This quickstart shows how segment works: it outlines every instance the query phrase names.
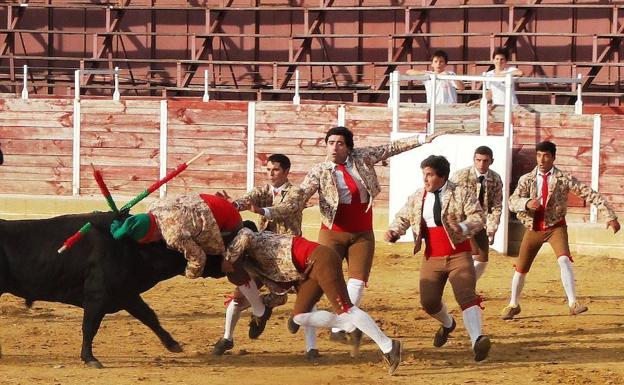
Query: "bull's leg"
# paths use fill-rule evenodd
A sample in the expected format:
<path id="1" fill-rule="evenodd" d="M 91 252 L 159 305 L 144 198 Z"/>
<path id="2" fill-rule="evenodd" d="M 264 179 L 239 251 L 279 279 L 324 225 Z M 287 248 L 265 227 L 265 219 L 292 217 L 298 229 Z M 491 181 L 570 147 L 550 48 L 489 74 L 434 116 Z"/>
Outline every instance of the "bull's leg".
<path id="1" fill-rule="evenodd" d="M 102 306 L 94 305 L 85 305 L 83 318 L 82 329 L 83 337 L 81 353 L 81 357 L 83 361 L 87 366 L 99 369 L 104 367 L 93 355 L 92 348 L 93 340 L 99 329 L 102 320 L 105 314 Z"/>
<path id="2" fill-rule="evenodd" d="M 161 326 L 156 314 L 143 300 L 139 295 L 129 298 L 125 303 L 125 310 L 151 329 L 158 337 L 167 350 L 176 353 L 182 352 L 182 348 L 178 342 L 174 340 L 172 336 Z"/>

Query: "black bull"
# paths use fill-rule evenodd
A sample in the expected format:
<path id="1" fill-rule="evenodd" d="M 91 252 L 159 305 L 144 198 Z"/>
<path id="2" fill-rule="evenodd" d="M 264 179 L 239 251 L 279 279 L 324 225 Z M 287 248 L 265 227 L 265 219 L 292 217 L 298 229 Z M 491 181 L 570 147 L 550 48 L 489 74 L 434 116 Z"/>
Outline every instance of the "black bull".
<path id="1" fill-rule="evenodd" d="M 114 217 L 112 213 L 94 213 L 92 214 L 68 215 L 49 219 L 8 221 L 0 220 L 0 294 L 9 293 L 25 299 L 28 304 L 39 300 L 70 304 L 83 308 L 81 359 L 88 365 L 100 368 L 102 364 L 93 356 L 92 347 L 93 340 L 105 315 L 125 310 L 152 330 L 170 352 L 182 352 L 181 346 L 160 324 L 156 314 L 143 300 L 140 295 L 162 281 L 183 273 L 187 262 L 182 254 L 168 249 L 163 242 L 139 245 L 132 241 L 115 241 L 108 230 Z M 57 251 L 63 242 L 87 221 L 92 223 L 93 227 L 79 242 L 61 255 Z M 219 257 L 209 257 L 204 276 L 221 277 Z"/>

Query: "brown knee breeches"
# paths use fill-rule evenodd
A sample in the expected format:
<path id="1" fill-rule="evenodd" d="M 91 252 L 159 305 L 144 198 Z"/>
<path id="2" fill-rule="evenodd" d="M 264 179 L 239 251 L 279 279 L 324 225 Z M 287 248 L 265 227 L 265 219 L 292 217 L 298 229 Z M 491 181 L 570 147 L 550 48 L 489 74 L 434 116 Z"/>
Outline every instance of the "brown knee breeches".
<path id="1" fill-rule="evenodd" d="M 518 260 L 516 266 L 516 270 L 521 273 L 528 273 L 535 258 L 543 243 L 547 242 L 551 245 L 556 257 L 564 255 L 570 256 L 567 230 L 567 226 L 561 226 L 553 229 L 542 231 L 526 230 L 521 243 Z"/>
<path id="2" fill-rule="evenodd" d="M 324 292 L 328 299 L 337 314 L 341 313 L 352 306 L 349 297 L 342 270 L 342 260 L 333 250 L 325 246 L 320 245 L 312 252 L 308 258 L 312 265 L 307 277 L 299 286 L 293 312 L 296 315 L 297 314 L 310 312 L 312 308 L 318 301 Z"/>
<path id="3" fill-rule="evenodd" d="M 375 245 L 374 233 L 372 231 L 353 233 L 340 232 L 329 230 L 320 230 L 319 235 L 319 243 L 332 249 L 343 259 L 347 259 L 348 265 L 348 277 L 358 279 L 367 283 L 372 265 Z"/>
<path id="4" fill-rule="evenodd" d="M 468 252 L 463 252 L 454 255 L 442 257 L 423 257 L 420 274 L 420 290 L 421 304 L 425 311 L 430 314 L 434 314 L 440 311 L 442 307 L 442 295 L 447 279 L 451 284 L 457 303 L 464 309 L 480 303 L 480 298 L 476 293 L 475 289 L 476 281 L 475 272 L 472 257 Z"/>

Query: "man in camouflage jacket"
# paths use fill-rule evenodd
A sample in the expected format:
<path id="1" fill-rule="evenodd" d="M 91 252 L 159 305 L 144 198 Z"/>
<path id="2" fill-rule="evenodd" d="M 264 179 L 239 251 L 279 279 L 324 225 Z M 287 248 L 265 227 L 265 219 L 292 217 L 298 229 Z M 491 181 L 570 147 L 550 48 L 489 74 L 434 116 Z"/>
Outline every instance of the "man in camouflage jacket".
<path id="1" fill-rule="evenodd" d="M 483 228 L 485 217 L 472 186 L 458 185 L 448 181 L 450 166 L 445 157 L 432 155 L 421 162 L 425 188 L 418 190 L 408 198 L 407 202 L 396 215 L 385 236 L 386 241 L 396 242 L 411 225 L 415 243 L 414 254 L 420 251 L 423 239 L 426 245 L 420 271 L 420 299 L 422 307 L 429 315 L 440 323 L 440 327 L 434 338 L 433 346 L 440 347 L 446 343 L 449 335 L 456 328 L 456 322 L 450 315 L 442 300 L 443 290 L 447 280 L 451 283 L 455 297 L 463 312 L 464 324 L 470 336 L 476 362 L 487 358 L 490 347 L 490 339 L 481 333 L 482 319 L 480 303 L 481 299 L 475 292 L 476 278 L 470 251 L 470 238 Z"/>
<path id="2" fill-rule="evenodd" d="M 493 162 L 493 152 L 488 146 L 480 146 L 475 151 L 473 158 L 474 165 L 457 171 L 451 176 L 450 180 L 462 186 L 473 189 L 478 198 L 483 210 L 487 217 L 485 227 L 474 235 L 471 239 L 471 251 L 474 263 L 477 281 L 484 272 L 488 262 L 489 245 L 493 244 L 495 234 L 498 228 L 502 211 L 503 189 L 503 184 L 500 175 L 489 167 Z"/>
<path id="3" fill-rule="evenodd" d="M 556 145 L 548 140 L 536 144 L 536 155 L 537 167 L 530 172 L 520 177 L 516 189 L 509 199 L 510 210 L 515 213 L 526 229 L 522 241 L 511 287 L 511 298 L 509 304 L 502 310 L 501 319 L 511 319 L 520 312 L 519 298 L 525 281 L 525 277 L 543 243 L 548 242 L 551 246 L 559 263 L 562 283 L 567 296 L 570 315 L 577 315 L 589 309 L 577 301 L 571 254 L 569 248 L 566 218 L 568 194 L 572 192 L 589 203 L 597 206 L 607 219 L 607 228 L 611 227 L 615 234 L 621 227 L 614 212 L 602 195 L 587 186 L 568 173 L 561 170 L 554 166 L 556 155 Z"/>

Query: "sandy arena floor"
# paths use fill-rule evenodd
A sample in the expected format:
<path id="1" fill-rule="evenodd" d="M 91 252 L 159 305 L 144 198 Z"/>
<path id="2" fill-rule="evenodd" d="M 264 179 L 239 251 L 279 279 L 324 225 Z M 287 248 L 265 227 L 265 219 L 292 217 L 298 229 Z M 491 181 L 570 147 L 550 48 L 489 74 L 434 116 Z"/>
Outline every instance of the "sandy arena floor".
<path id="1" fill-rule="evenodd" d="M 348 356 L 349 346 L 328 342 L 328 331 L 322 331 L 318 340 L 322 356 L 315 364 L 303 359 L 303 332 L 293 336 L 286 330 L 286 321 L 294 299 L 276 310 L 262 337 L 254 342 L 246 338 L 248 313 L 241 319 L 232 352 L 220 357 L 210 356 L 211 345 L 222 335 L 223 315 L 223 297 L 232 289 L 226 281 L 206 280 L 191 281 L 180 277 L 161 283 L 143 296 L 159 315 L 162 324 L 184 347 L 183 354 L 168 353 L 148 329 L 124 312 L 106 317 L 94 342 L 94 353 L 107 368 L 100 370 L 85 368 L 79 360 L 82 310 L 66 305 L 38 302 L 28 310 L 20 299 L 5 294 L 0 300 L 0 343 L 3 349 L 0 364 L 0 384 L 61 384 L 66 385 L 107 384 L 371 384 L 624 384 L 624 260 L 607 259 L 578 256 L 575 263 L 578 292 L 582 301 L 589 306 L 589 313 L 569 317 L 556 262 L 553 257 L 539 257 L 528 277 L 522 301 L 522 314 L 514 321 L 501 321 L 497 316 L 508 299 L 513 259 L 495 255 L 477 289 L 485 296 L 484 329 L 494 342 L 489 358 L 481 363 L 475 363 L 457 305 L 448 286 L 444 297 L 459 324 L 447 345 L 436 350 L 431 344 L 437 325 L 419 307 L 418 279 L 419 257 L 411 257 L 409 243 L 393 246 L 379 243 L 370 285 L 361 307 L 369 312 L 387 334 L 401 338 L 405 344 L 404 361 L 395 376 L 388 377 L 376 346 L 366 338 L 359 358 L 353 359 Z"/>

